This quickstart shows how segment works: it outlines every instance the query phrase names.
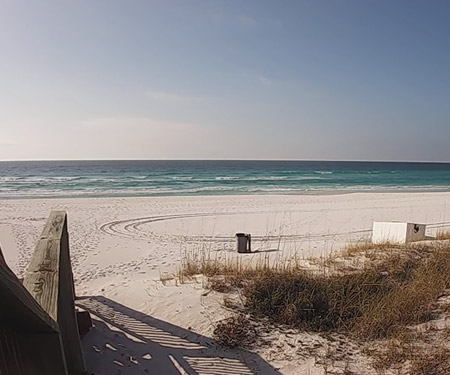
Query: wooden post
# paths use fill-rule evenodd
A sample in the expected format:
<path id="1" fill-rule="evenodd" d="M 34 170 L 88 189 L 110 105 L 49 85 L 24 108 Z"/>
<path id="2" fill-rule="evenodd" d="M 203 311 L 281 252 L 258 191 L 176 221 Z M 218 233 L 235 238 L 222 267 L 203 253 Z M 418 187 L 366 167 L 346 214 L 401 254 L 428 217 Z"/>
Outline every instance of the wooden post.
<path id="1" fill-rule="evenodd" d="M 65 359 L 62 340 L 60 334 L 39 333 L 27 332 L 18 332 L 18 336 L 20 340 L 21 354 L 23 361 L 24 374 L 31 375 L 49 374 L 62 375 L 67 375 L 68 373 L 67 367 Z"/>
<path id="2" fill-rule="evenodd" d="M 59 287 L 58 312 L 58 322 L 61 332 L 65 351 L 68 370 L 70 375 L 80 375 L 85 374 L 85 368 L 80 339 L 78 325 L 75 308 L 75 295 L 73 275 L 71 265 L 69 246 L 69 237 L 67 229 L 67 217 L 66 219 L 62 234 L 60 245 L 60 274 Z"/>
<path id="3" fill-rule="evenodd" d="M 75 297 L 72 272 L 70 260 L 69 244 L 67 226 L 67 214 L 63 211 L 52 211 L 41 235 L 32 258 L 24 280 L 24 286 L 42 307 L 58 324 L 61 334 L 65 358 L 69 375 L 83 375 L 85 371 L 75 311 L 74 302 Z"/>
<path id="4" fill-rule="evenodd" d="M 3 255 L 0 248 L 0 300 L 2 301 L 0 309 L 0 321 L 4 322 L 7 321 L 13 324 L 19 323 L 24 329 L 28 329 L 37 332 L 59 333 L 59 327 L 42 308 L 30 294 L 15 275 L 9 268 L 4 260 Z"/>
<path id="5" fill-rule="evenodd" d="M 0 375 L 35 375 L 44 374 L 67 375 L 67 371 L 60 333 L 57 323 L 53 321 L 24 287 L 7 265 L 0 249 L 0 298 L 1 302 L 0 309 Z"/>

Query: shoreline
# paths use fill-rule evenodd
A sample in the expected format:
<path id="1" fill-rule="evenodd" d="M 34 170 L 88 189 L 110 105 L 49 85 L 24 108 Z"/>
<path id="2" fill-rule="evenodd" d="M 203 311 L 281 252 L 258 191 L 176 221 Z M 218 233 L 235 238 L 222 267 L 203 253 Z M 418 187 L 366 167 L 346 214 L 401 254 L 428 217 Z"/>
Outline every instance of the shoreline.
<path id="1" fill-rule="evenodd" d="M 177 194 L 145 195 L 85 195 L 73 195 L 47 196 L 43 195 L 10 197 L 4 197 L 0 196 L 0 201 L 14 201 L 53 200 L 103 199 L 151 199 L 186 198 L 222 198 L 267 197 L 305 197 L 324 196 L 367 195 L 374 194 L 372 195 L 419 194 L 441 194 L 450 193 L 450 187 L 440 190 L 385 190 L 347 191 L 343 190 L 339 191 L 319 191 L 308 193 L 303 192 L 301 193 L 259 193 L 261 192 L 245 194 L 240 193 L 232 194 Z"/>

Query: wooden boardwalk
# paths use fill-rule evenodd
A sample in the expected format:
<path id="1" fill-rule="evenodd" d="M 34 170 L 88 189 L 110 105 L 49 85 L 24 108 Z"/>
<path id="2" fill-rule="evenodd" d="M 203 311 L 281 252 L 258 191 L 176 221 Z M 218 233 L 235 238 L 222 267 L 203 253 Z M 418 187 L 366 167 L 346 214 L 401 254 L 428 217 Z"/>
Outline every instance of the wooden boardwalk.
<path id="1" fill-rule="evenodd" d="M 79 375 L 86 374 L 82 352 L 74 303 L 75 297 L 72 271 L 71 266 L 66 211 L 52 211 L 37 244 L 24 279 L 23 284 L 8 267 L 0 249 L 0 375 Z"/>

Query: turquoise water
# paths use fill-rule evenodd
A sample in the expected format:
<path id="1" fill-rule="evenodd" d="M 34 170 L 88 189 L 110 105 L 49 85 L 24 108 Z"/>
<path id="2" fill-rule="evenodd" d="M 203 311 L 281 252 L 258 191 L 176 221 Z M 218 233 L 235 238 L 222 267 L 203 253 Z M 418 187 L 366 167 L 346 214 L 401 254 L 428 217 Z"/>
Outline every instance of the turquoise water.
<path id="1" fill-rule="evenodd" d="M 0 198 L 59 197 L 140 196 L 205 195 L 252 194 L 329 194 L 352 192 L 429 191 L 450 191 L 450 164 L 440 163 L 331 162 L 315 161 L 47 161 L 33 162 L 0 162 Z"/>

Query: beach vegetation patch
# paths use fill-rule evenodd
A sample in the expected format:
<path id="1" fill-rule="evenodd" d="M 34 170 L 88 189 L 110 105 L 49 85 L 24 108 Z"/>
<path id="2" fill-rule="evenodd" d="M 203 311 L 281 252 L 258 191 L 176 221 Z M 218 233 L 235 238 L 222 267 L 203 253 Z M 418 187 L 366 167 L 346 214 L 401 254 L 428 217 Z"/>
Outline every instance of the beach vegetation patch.
<path id="1" fill-rule="evenodd" d="M 344 248 L 340 253 L 345 254 L 349 256 L 356 255 L 363 253 L 376 251 L 376 252 L 392 250 L 396 250 L 400 249 L 404 247 L 404 245 L 393 243 L 388 241 L 381 243 L 375 244 L 368 240 L 363 240 L 365 241 L 360 241 L 347 244 Z"/>
<path id="2" fill-rule="evenodd" d="M 437 245 L 431 252 L 411 252 L 406 255 L 393 254 L 379 264 L 370 265 L 357 272 L 342 274 L 321 275 L 295 272 L 269 272 L 247 284 L 243 290 L 246 308 L 253 313 L 265 316 L 276 322 L 316 331 L 329 331 L 336 330 L 350 332 L 360 337 L 373 339 L 389 337 L 404 327 L 424 322 L 432 317 L 433 305 L 444 290 L 450 287 L 450 246 Z"/>
<path id="3" fill-rule="evenodd" d="M 450 374 L 450 351 L 447 347 L 443 346 L 439 346 L 433 350 L 423 351 L 419 353 L 415 353 L 414 357 L 411 360 L 410 375 L 437 375 Z"/>
<path id="4" fill-rule="evenodd" d="M 366 262 L 362 268 L 351 272 L 308 272 L 296 262 L 272 262 L 267 258 L 251 265 L 238 259 L 223 261 L 204 258 L 201 264 L 191 265 L 183 270 L 205 275 L 209 279 L 208 286 L 212 289 L 225 294 L 233 290 L 241 292 L 244 311 L 254 317 L 263 317 L 274 323 L 317 332 L 344 332 L 363 339 L 379 339 L 392 337 L 408 326 L 428 321 L 433 317 L 434 304 L 446 289 L 450 287 L 450 245 L 437 242 L 421 246 L 406 245 L 392 248 L 376 261 Z"/>
<path id="5" fill-rule="evenodd" d="M 450 240 L 450 229 L 439 229 L 436 233 L 436 239 L 439 240 Z"/>
<path id="6" fill-rule="evenodd" d="M 216 326 L 214 330 L 214 337 L 219 344 L 231 347 L 247 347 L 254 343 L 256 336 L 256 329 L 250 320 L 243 314 L 239 314 L 220 321 Z"/>

